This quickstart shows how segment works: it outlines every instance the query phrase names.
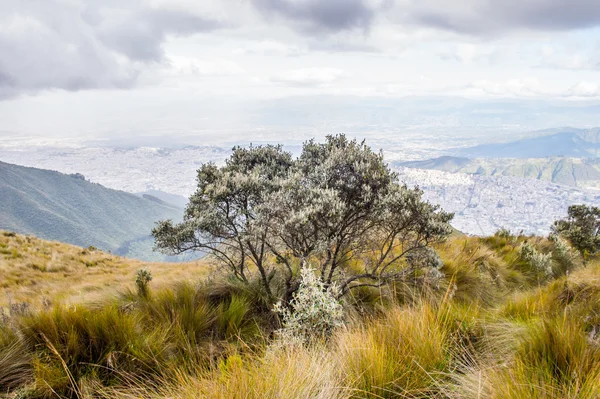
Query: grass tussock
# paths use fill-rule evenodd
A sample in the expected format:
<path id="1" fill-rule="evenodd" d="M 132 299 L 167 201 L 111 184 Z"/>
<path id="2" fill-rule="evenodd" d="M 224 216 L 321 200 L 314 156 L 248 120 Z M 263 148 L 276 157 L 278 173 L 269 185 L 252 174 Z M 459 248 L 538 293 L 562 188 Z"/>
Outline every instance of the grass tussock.
<path id="1" fill-rule="evenodd" d="M 405 309 L 392 309 L 386 317 L 373 323 L 342 334 L 338 337 L 336 354 L 339 358 L 345 386 L 351 387 L 356 397 L 387 398 L 402 396 L 407 397 L 431 397 L 435 391 L 435 375 L 447 369 L 449 360 L 446 354 L 449 336 L 447 328 L 437 320 L 439 315 L 430 306 Z"/>
<path id="2" fill-rule="evenodd" d="M 590 261 L 586 267 L 554 240 L 500 234 L 485 238 L 455 236 L 436 249 L 443 261 L 443 278 L 431 282 L 419 276 L 382 288 L 363 287 L 346 298 L 347 324 L 326 341 L 316 341 L 307 346 L 287 346 L 275 341 L 273 331 L 281 326 L 258 282 L 243 285 L 221 278 L 212 278 L 200 283 L 155 284 L 154 278 L 142 296 L 132 288 L 135 272 L 129 274 L 129 282 L 121 295 L 85 303 L 54 301 L 45 307 L 25 306 L 11 301 L 0 322 L 0 393 L 19 398 L 284 398 L 442 398 L 446 399 L 505 398 L 600 398 L 600 261 Z M 551 274 L 539 267 L 539 259 L 550 262 Z M 33 273 L 47 273 L 38 268 L 26 267 Z"/>

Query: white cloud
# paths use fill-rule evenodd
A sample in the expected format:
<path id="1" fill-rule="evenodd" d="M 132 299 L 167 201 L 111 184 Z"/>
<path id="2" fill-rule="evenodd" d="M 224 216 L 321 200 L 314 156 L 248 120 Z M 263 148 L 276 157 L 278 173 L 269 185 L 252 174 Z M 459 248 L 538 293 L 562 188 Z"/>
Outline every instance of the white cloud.
<path id="1" fill-rule="evenodd" d="M 241 75 L 245 73 L 245 70 L 237 64 L 229 60 L 217 58 L 213 59 L 201 59 L 181 57 L 169 57 L 169 63 L 170 67 L 169 75 L 177 77 L 178 76 L 230 76 Z"/>
<path id="2" fill-rule="evenodd" d="M 463 93 L 470 95 L 488 96 L 504 98 L 533 98 L 537 99 L 580 98 L 600 98 L 600 86 L 597 82 L 585 81 L 580 81 L 571 85 L 558 82 L 553 84 L 543 83 L 539 80 L 535 78 L 523 78 L 521 79 L 511 79 L 503 81 L 481 80 L 474 81 L 468 84 L 464 89 Z"/>
<path id="3" fill-rule="evenodd" d="M 565 94 L 565 97 L 600 97 L 600 85 L 596 82 L 580 81 L 568 89 Z"/>
<path id="4" fill-rule="evenodd" d="M 467 87 L 467 93 L 478 94 L 485 94 L 494 96 L 517 97 L 531 97 L 551 95 L 553 93 L 536 78 L 521 78 L 519 79 L 510 79 L 503 81 L 479 80 L 471 82 Z"/>
<path id="5" fill-rule="evenodd" d="M 260 41 L 252 42 L 240 47 L 235 48 L 232 52 L 235 55 L 242 55 L 253 54 L 273 56 L 295 56 L 306 52 L 299 47 L 294 45 L 290 45 L 274 40 L 262 40 Z"/>
<path id="6" fill-rule="evenodd" d="M 283 71 L 276 74 L 269 79 L 273 82 L 287 85 L 298 86 L 320 86 L 330 84 L 341 79 L 349 76 L 344 70 L 335 68 L 302 68 Z"/>
<path id="7" fill-rule="evenodd" d="M 558 49 L 552 46 L 544 45 L 542 48 L 542 53 L 539 66 L 545 68 L 572 70 L 589 70 L 600 69 L 600 54 L 593 50 L 589 50 L 562 48 Z"/>
<path id="8" fill-rule="evenodd" d="M 536 31 L 547 32 L 576 30 L 600 25 L 600 9 L 596 0 L 475 0 L 455 0 L 448 2 L 437 0 L 396 0 L 391 2 L 393 11 L 386 14 L 398 22 L 422 26 L 428 26 L 434 29 L 481 37 L 497 37 L 517 32 Z"/>
<path id="9" fill-rule="evenodd" d="M 443 50 L 438 54 L 442 60 L 454 60 L 463 63 L 469 63 L 485 61 L 489 62 L 496 52 L 497 51 L 495 47 L 490 45 L 475 44 L 469 43 L 459 43 L 452 48 Z"/>
<path id="10" fill-rule="evenodd" d="M 573 7 L 565 7 L 566 1 L 468 0 L 445 2 L 438 0 L 117 0 L 28 0 L 0 1 L 0 114 L 12 119 L 13 126 L 28 125 L 33 119 L 28 105 L 17 106 L 19 94 L 30 94 L 33 102 L 57 104 L 53 109 L 67 121 L 86 118 L 86 109 L 60 106 L 64 104 L 87 104 L 96 129 L 101 123 L 105 132 L 124 123 L 129 113 L 118 121 L 107 118 L 106 104 L 139 109 L 169 109 L 163 116 L 165 126 L 174 126 L 187 117 L 194 120 L 199 104 L 235 104 L 242 99 L 256 105 L 260 100 L 301 96 L 352 96 L 360 109 L 365 96 L 381 98 L 463 96 L 543 100 L 594 100 L 599 97 L 597 85 L 600 55 L 597 39 L 600 29 L 586 28 L 596 16 L 586 20 L 584 0 L 573 0 Z M 37 122 L 41 130 L 57 124 Z M 228 123 L 221 118 L 213 126 Z M 530 14 L 525 15 L 519 4 Z"/>

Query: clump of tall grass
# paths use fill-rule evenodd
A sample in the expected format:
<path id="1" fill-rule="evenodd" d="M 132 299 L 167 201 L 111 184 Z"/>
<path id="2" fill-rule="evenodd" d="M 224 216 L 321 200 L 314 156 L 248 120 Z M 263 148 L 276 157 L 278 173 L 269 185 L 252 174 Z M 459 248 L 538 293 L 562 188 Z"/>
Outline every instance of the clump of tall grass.
<path id="1" fill-rule="evenodd" d="M 509 292 L 529 285 L 531 278 L 514 264 L 517 259 L 515 247 L 511 245 L 496 247 L 484 240 L 470 238 L 462 238 L 451 241 L 439 250 L 444 262 L 441 272 L 445 275 L 454 299 L 461 302 L 468 303 L 475 302 L 491 306 L 499 301 Z"/>
<path id="2" fill-rule="evenodd" d="M 526 325 L 525 332 L 518 339 L 517 349 L 512 356 L 503 358 L 501 362 L 485 362 L 452 375 L 455 383 L 447 392 L 449 397 L 465 399 L 477 398 L 504 399 L 538 398 L 563 399 L 590 399 L 600 397 L 600 346 L 590 341 L 579 325 L 565 316 L 530 322 Z"/>
<path id="3" fill-rule="evenodd" d="M 377 320 L 350 331 L 342 333 L 337 337 L 335 352 L 344 381 L 344 385 L 351 388 L 355 397 L 367 398 L 422 397 L 431 397 L 436 394 L 436 385 L 434 376 L 447 370 L 449 359 L 447 350 L 449 343 L 449 331 L 439 319 L 439 313 L 428 304 L 421 307 L 401 308 L 392 308 L 382 320 Z"/>
<path id="4" fill-rule="evenodd" d="M 24 385 L 30 381 L 33 375 L 31 362 L 32 356 L 14 330 L 0 321 L 0 395 L 13 389 Z"/>
<path id="5" fill-rule="evenodd" d="M 49 397 L 55 393 L 69 397 L 79 396 L 79 385 L 83 380 L 89 386 L 106 386 L 125 383 L 129 374 L 149 381 L 172 377 L 176 370 L 193 370 L 199 365 L 210 367 L 236 347 L 260 347 L 274 324 L 272 312 L 263 313 L 262 306 L 251 301 L 258 299 L 231 286 L 229 290 L 220 285 L 216 291 L 205 285 L 194 286 L 184 282 L 169 289 L 155 290 L 152 295 L 128 294 L 118 299 L 94 306 L 69 306 L 58 304 L 51 309 L 20 316 L 14 322 L 28 347 L 28 351 L 36 354 L 31 364 L 35 375 L 35 397 Z"/>
<path id="6" fill-rule="evenodd" d="M 154 371 L 164 355 L 167 344 L 158 330 L 144 331 L 140 328 L 139 315 L 121 310 L 116 305 L 112 304 L 101 309 L 89 309 L 83 306 L 75 307 L 58 306 L 48 312 L 43 312 L 22 318 L 19 322 L 20 331 L 36 355 L 34 365 L 37 391 L 40 397 L 51 396 L 53 391 L 66 395 L 76 395 L 76 382 L 87 376 L 92 376 L 106 383 L 117 380 L 120 371 L 136 372 L 141 375 L 149 375 Z"/>
<path id="7" fill-rule="evenodd" d="M 164 398 L 179 399 L 211 398 L 218 399 L 269 399 L 292 398 L 337 399 L 350 399 L 350 390 L 343 388 L 339 372 L 336 368 L 337 364 L 325 347 L 320 346 L 288 347 L 279 346 L 262 354 L 252 354 L 244 356 L 234 354 L 222 360 L 215 369 L 199 369 L 192 373 L 178 373 L 174 379 L 161 381 L 149 386 L 141 382 L 127 388 L 104 390 L 99 397 L 106 399 L 112 399 L 116 397 L 123 399 L 135 399 L 139 398 L 154 399 Z"/>

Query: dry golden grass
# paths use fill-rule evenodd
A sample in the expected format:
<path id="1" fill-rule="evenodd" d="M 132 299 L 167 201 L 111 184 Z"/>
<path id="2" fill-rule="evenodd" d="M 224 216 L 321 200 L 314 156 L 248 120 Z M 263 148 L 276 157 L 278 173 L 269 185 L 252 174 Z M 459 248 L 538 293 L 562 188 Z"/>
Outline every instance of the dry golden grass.
<path id="1" fill-rule="evenodd" d="M 91 248 L 82 248 L 58 242 L 45 241 L 34 237 L 0 231 L 0 307 L 6 307 L 10 303 L 26 302 L 36 307 L 46 300 L 74 303 L 100 299 L 129 287 L 133 287 L 136 271 L 141 268 L 147 268 L 152 272 L 153 280 L 152 285 L 158 287 L 174 281 L 199 280 L 207 276 L 210 266 L 205 260 L 186 263 L 151 263 L 119 257 Z"/>
<path id="2" fill-rule="evenodd" d="M 568 275 L 560 274 L 543 279 L 519 254 L 519 246 L 527 239 L 545 254 L 553 250 L 548 240 L 532 237 L 453 237 L 436 248 L 444 261 L 444 278 L 426 290 L 411 286 L 412 301 L 392 289 L 364 292 L 357 300 L 359 306 L 350 313 L 349 323 L 329 340 L 310 347 L 272 345 L 273 318 L 269 307 L 255 288 L 236 285 L 227 280 L 212 279 L 209 285 L 175 284 L 171 281 L 199 279 L 206 275 L 207 264 L 152 264 L 124 259 L 86 249 L 19 236 L 0 235 L 2 269 L 36 281 L 33 287 L 12 282 L 0 292 L 21 292 L 17 298 L 41 301 L 43 294 L 33 291 L 43 285 L 52 299 L 59 295 L 71 303 L 95 297 L 99 299 L 93 306 L 57 306 L 10 320 L 5 331 L 17 334 L 0 342 L 0 384 L 3 380 L 2 360 L 18 368 L 3 377 L 18 375 L 19 397 L 42 399 L 55 397 L 84 398 L 171 398 L 300 398 L 345 399 L 364 398 L 457 399 L 495 398 L 585 399 L 600 398 L 600 261 L 594 259 L 584 268 L 578 260 L 570 266 Z M 155 276 L 149 298 L 130 293 L 115 299 L 101 299 L 109 293 L 132 286 L 137 268 L 149 267 Z M 93 289 L 81 291 L 88 283 Z"/>

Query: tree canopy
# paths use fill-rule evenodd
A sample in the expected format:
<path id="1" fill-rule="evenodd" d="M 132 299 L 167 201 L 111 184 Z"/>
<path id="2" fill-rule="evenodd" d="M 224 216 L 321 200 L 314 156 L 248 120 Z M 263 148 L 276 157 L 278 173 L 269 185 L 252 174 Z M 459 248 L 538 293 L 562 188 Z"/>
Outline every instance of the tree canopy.
<path id="1" fill-rule="evenodd" d="M 236 147 L 224 166 L 205 164 L 198 171 L 198 188 L 191 198 L 182 223 L 175 224 L 171 221 L 161 221 L 153 231 L 157 247 L 170 255 L 190 251 L 204 251 L 213 255 L 221 267 L 226 268 L 237 278 L 247 282 L 249 274 L 254 269 L 258 271 L 264 288 L 269 296 L 275 297 L 273 281 L 284 281 L 284 296 L 288 299 L 298 286 L 298 269 L 307 261 L 315 267 L 324 286 L 339 285 L 341 296 L 354 288 L 362 286 L 380 286 L 405 276 L 412 266 L 423 263 L 406 261 L 418 258 L 431 259 L 431 244 L 447 238 L 451 231 L 449 222 L 454 216 L 423 200 L 420 188 L 409 188 L 399 182 L 396 174 L 385 164 L 382 154 L 373 152 L 365 143 L 347 139 L 345 135 L 327 136 L 325 143 L 306 142 L 299 157 L 295 159 L 279 145 Z M 439 266 L 438 262 L 432 261 L 430 265 Z"/>
<path id="2" fill-rule="evenodd" d="M 557 233 L 567 238 L 571 243 L 582 255 L 584 259 L 591 255 L 598 253 L 600 250 L 600 208 L 583 205 L 573 205 L 568 208 L 568 214 L 567 218 L 559 220 L 554 223 L 553 230 Z"/>

